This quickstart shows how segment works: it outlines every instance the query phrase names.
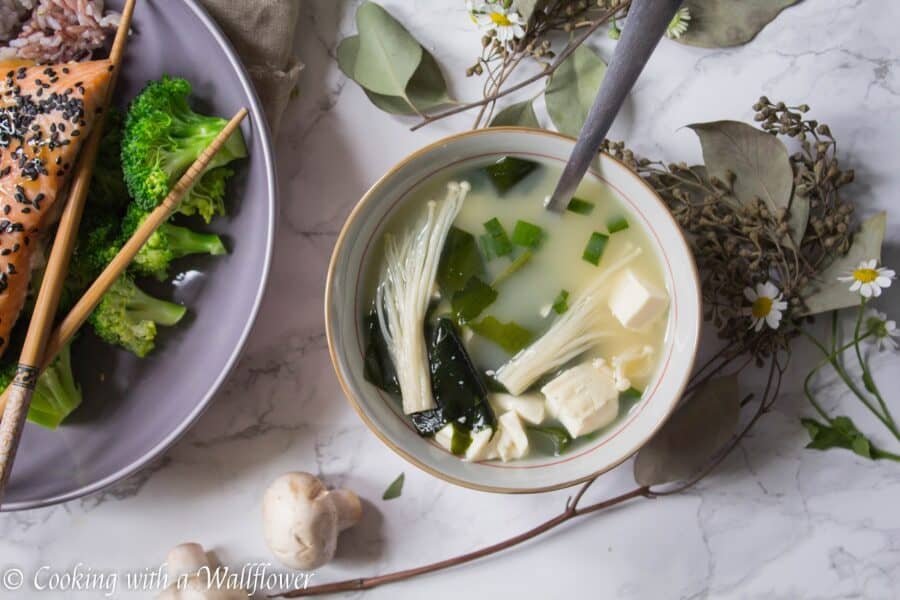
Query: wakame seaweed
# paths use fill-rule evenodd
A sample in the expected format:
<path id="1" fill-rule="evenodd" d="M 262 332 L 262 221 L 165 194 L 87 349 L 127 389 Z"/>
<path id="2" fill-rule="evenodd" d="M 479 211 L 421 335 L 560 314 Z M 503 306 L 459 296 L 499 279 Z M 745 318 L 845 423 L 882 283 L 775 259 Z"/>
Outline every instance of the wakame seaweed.
<path id="1" fill-rule="evenodd" d="M 452 312 L 461 325 L 477 317 L 490 305 L 496 300 L 498 293 L 494 288 L 477 277 L 472 277 L 462 289 L 453 294 L 451 301 Z"/>
<path id="2" fill-rule="evenodd" d="M 479 275 L 484 271 L 483 263 L 475 238 L 471 233 L 451 226 L 443 248 L 437 276 L 437 281 L 443 293 L 448 296 L 464 288 L 471 278 Z"/>
<path id="3" fill-rule="evenodd" d="M 489 177 L 499 193 L 503 194 L 518 183 L 538 167 L 538 163 L 532 161 L 509 156 L 505 156 L 494 163 L 484 168 Z"/>
<path id="4" fill-rule="evenodd" d="M 450 422 L 468 431 L 477 431 L 487 426 L 495 427 L 495 417 L 487 401 L 487 390 L 481 376 L 472 363 L 459 336 L 458 330 L 451 319 L 444 317 L 439 319 L 429 334 L 429 358 L 433 396 L 438 408 L 409 415 L 421 435 L 431 435 Z"/>
<path id="5" fill-rule="evenodd" d="M 400 396 L 400 388 L 395 368 L 379 325 L 376 311 L 374 309 L 365 317 L 364 328 L 366 347 L 364 366 L 364 376 L 370 383 L 394 396 Z"/>

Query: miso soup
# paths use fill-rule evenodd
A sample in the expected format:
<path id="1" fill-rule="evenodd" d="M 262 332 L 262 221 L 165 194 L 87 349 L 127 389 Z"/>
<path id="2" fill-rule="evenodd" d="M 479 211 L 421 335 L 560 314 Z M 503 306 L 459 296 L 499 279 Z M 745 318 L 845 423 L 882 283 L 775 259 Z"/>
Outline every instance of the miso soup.
<path id="1" fill-rule="evenodd" d="M 638 403 L 660 363 L 668 317 L 668 295 L 655 247 L 633 213 L 606 184 L 587 176 L 562 215 L 548 210 L 543 205 L 561 175 L 561 165 L 516 157 L 498 157 L 446 170 L 412 190 L 412 198 L 390 220 L 374 254 L 383 262 L 368 269 L 372 310 L 363 316 L 367 332 L 366 377 L 399 401 L 413 427 L 465 461 L 517 460 L 532 452 L 560 454 L 602 434 Z"/>

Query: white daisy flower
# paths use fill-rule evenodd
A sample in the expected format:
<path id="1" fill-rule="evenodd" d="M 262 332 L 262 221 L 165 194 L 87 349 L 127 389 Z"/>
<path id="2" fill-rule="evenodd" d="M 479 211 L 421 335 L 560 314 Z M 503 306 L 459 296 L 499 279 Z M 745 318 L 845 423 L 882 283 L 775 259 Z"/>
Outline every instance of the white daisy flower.
<path id="1" fill-rule="evenodd" d="M 686 7 L 681 7 L 675 14 L 666 29 L 666 36 L 671 39 L 677 39 L 687 32 L 691 18 L 690 10 Z"/>
<path id="2" fill-rule="evenodd" d="M 868 330 L 874 334 L 876 347 L 880 350 L 898 350 L 898 342 L 894 338 L 900 337 L 900 330 L 897 326 L 896 321 L 888 319 L 885 313 L 873 309 L 868 312 L 866 323 Z"/>
<path id="3" fill-rule="evenodd" d="M 743 313 L 751 317 L 751 326 L 756 331 L 760 331 L 766 323 L 772 329 L 778 329 L 783 313 L 787 308 L 787 303 L 780 291 L 770 280 L 764 284 L 760 283 L 756 284 L 755 289 L 750 287 L 745 288 L 744 295 L 752 305 L 745 308 Z"/>
<path id="4" fill-rule="evenodd" d="M 845 276 L 838 277 L 838 281 L 848 282 L 852 282 L 849 290 L 852 292 L 859 291 L 862 297 L 867 298 L 876 297 L 880 296 L 882 289 L 890 287 L 892 281 L 896 276 L 896 272 L 885 267 L 877 267 L 877 259 L 872 259 L 860 262 L 856 269 L 855 269 Z"/>
<path id="5" fill-rule="evenodd" d="M 504 44 L 520 38 L 524 37 L 526 22 L 513 7 L 507 7 L 500 1 L 489 1 L 473 2 L 467 2 L 467 7 L 473 19 L 483 33 L 494 31 L 498 41 Z"/>

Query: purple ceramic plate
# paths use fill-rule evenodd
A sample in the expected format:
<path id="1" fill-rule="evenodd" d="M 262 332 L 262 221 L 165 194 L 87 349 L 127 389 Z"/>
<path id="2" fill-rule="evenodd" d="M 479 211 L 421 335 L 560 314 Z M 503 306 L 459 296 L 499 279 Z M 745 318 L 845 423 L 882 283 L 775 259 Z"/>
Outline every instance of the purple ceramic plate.
<path id="1" fill-rule="evenodd" d="M 242 127 L 251 156 L 235 166 L 237 174 L 231 181 L 228 200 L 229 217 L 217 220 L 209 228 L 223 235 L 230 255 L 177 263 L 183 272 L 173 285 L 142 285 L 150 292 L 182 302 L 189 308 L 189 315 L 175 328 L 160 328 L 157 351 L 143 360 L 103 345 L 84 332 L 73 348 L 74 371 L 84 393 L 84 402 L 65 425 L 53 432 L 28 423 L 6 494 L 3 510 L 25 509 L 67 501 L 98 490 L 132 474 L 166 450 L 200 416 L 236 360 L 257 313 L 269 268 L 275 225 L 276 184 L 269 134 L 257 99 L 243 66 L 221 31 L 194 0 L 145 0 L 138 2 L 117 96 L 121 106 L 137 94 L 147 80 L 168 74 L 186 77 L 193 84 L 197 107 L 204 112 L 229 116 L 245 105 L 251 114 Z M 120 8 L 122 1 L 109 1 L 110 8 Z"/>

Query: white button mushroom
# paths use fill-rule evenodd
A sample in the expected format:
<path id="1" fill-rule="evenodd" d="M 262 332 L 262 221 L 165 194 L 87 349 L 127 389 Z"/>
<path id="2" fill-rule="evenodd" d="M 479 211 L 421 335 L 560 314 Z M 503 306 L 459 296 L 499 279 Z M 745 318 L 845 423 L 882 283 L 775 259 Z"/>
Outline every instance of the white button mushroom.
<path id="1" fill-rule="evenodd" d="M 267 489 L 264 495 L 262 508 L 265 542 L 277 559 L 286 566 L 298 569 L 309 570 L 317 568 L 329 562 L 334 556 L 339 532 L 358 523 L 362 515 L 362 505 L 357 495 L 349 490 L 329 490 L 312 474 L 300 472 L 291 472 L 278 477 Z"/>
<path id="2" fill-rule="evenodd" d="M 242 589 L 232 589 L 215 587 L 215 578 L 211 575 L 215 567 L 202 546 L 196 543 L 185 543 L 172 548 L 167 555 L 166 562 L 169 579 L 173 581 L 164 591 L 157 596 L 157 600 L 246 600 L 248 593 Z"/>

